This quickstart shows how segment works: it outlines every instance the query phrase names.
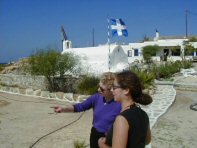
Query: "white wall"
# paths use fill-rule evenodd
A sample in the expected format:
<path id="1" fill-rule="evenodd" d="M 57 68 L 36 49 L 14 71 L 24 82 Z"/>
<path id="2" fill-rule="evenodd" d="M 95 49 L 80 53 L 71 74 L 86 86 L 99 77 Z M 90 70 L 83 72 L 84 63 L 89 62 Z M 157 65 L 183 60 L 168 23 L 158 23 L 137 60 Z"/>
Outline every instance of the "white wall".
<path id="1" fill-rule="evenodd" d="M 88 72 L 97 74 L 109 71 L 109 46 L 107 45 L 103 45 L 95 47 L 77 48 L 73 48 L 64 50 L 62 53 L 63 54 L 66 52 L 71 52 L 75 54 L 80 56 L 82 61 L 81 66 Z M 127 53 L 121 46 L 113 44 L 114 45 L 110 45 L 110 65 L 111 63 L 110 71 L 116 71 L 121 69 L 121 68 L 125 69 L 127 64 L 128 67 L 128 60 Z"/>

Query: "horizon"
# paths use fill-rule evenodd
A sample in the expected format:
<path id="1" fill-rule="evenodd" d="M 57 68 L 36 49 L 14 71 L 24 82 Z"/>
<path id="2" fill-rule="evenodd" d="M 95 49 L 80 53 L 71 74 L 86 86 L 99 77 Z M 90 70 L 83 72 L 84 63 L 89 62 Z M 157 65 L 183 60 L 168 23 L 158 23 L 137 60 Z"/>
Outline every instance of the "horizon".
<path id="1" fill-rule="evenodd" d="M 197 9 L 196 11 L 197 0 L 192 0 L 188 1 L 184 0 L 178 0 L 170 1 L 172 0 L 160 1 L 154 0 L 150 1 L 142 0 L 137 1 L 124 0 L 120 1 L 116 0 L 111 0 L 107 1 L 103 0 L 98 1 L 94 0 L 68 0 L 66 1 L 62 0 L 56 1 L 50 0 L 46 1 L 34 0 L 0 0 L 0 7 L 0 63 L 6 63 L 30 56 L 35 49 L 46 49 L 47 45 L 58 50 L 58 51 L 62 51 L 62 40 L 61 25 L 64 27 L 68 40 L 72 41 L 73 47 L 93 47 L 93 28 L 94 30 L 94 45 L 96 46 L 107 43 L 107 17 L 116 19 L 120 18 L 124 21 L 128 31 L 128 37 L 115 37 L 111 38 L 111 42 L 126 43 L 133 43 L 142 40 L 144 36 L 151 38 L 155 37 L 155 30 L 159 30 L 160 36 L 185 36 L 186 32 L 186 10 L 188 10 L 187 24 L 188 32 L 188 36 L 192 36 L 197 35 L 197 31 L 195 27 L 197 24 Z"/>

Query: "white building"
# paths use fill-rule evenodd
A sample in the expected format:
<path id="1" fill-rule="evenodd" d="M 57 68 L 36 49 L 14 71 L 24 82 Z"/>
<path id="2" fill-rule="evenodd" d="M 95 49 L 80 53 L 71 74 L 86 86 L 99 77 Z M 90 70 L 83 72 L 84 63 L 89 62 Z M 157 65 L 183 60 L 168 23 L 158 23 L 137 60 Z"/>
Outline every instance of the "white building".
<path id="1" fill-rule="evenodd" d="M 184 54 L 184 41 L 188 41 L 189 40 L 183 37 L 160 37 L 158 32 L 156 32 L 156 36 L 153 41 L 147 41 L 139 43 L 129 43 L 129 45 L 125 45 L 111 44 L 110 47 L 106 44 L 107 45 L 102 45 L 95 47 L 73 48 L 72 49 L 72 45 L 71 41 L 66 40 L 63 40 L 63 49 L 62 54 L 66 52 L 72 52 L 75 54 L 79 55 L 82 59 L 82 64 L 89 72 L 98 73 L 109 71 L 109 67 L 111 71 L 118 71 L 124 69 L 126 69 L 129 65 L 129 64 L 133 62 L 137 59 L 137 60 L 142 61 L 143 59 L 142 53 L 143 47 L 150 45 L 156 45 L 160 47 L 159 53 L 158 51 L 155 56 L 151 58 L 156 61 L 166 60 L 170 61 L 181 60 L 181 54 Z M 193 46 L 197 49 L 197 42 L 193 42 Z M 177 49 L 175 50 L 171 50 L 175 48 Z M 110 55 L 109 52 L 109 47 L 110 49 Z M 196 57 L 196 52 L 194 54 Z M 191 57 L 186 57 L 189 58 Z"/>
<path id="2" fill-rule="evenodd" d="M 152 57 L 154 61 L 159 61 L 163 60 L 170 61 L 182 60 L 181 55 L 184 55 L 184 50 L 185 52 L 184 46 L 184 42 L 187 41 L 188 41 L 188 39 L 184 37 L 159 37 L 158 31 L 157 33 L 156 31 L 156 36 L 154 39 L 154 41 L 147 41 L 140 43 L 131 43 L 129 44 L 131 49 L 130 50 L 129 52 L 131 53 L 130 56 L 129 61 L 132 62 L 133 62 L 135 56 L 139 60 L 143 60 L 142 53 L 143 47 L 151 45 L 152 46 L 156 45 L 160 47 L 159 53 L 158 51 L 156 54 L 156 56 Z M 197 42 L 193 42 L 191 44 L 195 47 L 193 48 L 197 48 Z M 196 56 L 196 52 L 194 52 L 193 55 L 185 57 L 187 58 L 191 58 L 192 56 Z M 165 57 L 166 55 L 166 59 Z M 177 50 L 174 50 L 175 49 Z"/>

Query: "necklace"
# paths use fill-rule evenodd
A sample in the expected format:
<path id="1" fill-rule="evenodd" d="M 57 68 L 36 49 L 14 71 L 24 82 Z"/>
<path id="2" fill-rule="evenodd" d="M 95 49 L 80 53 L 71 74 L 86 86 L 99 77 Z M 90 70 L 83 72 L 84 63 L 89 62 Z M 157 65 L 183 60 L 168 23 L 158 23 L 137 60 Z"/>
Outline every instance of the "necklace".
<path id="1" fill-rule="evenodd" d="M 136 107 L 136 105 L 134 102 L 133 104 L 131 104 L 123 108 L 122 111 L 126 110 L 129 106 L 131 108 Z"/>

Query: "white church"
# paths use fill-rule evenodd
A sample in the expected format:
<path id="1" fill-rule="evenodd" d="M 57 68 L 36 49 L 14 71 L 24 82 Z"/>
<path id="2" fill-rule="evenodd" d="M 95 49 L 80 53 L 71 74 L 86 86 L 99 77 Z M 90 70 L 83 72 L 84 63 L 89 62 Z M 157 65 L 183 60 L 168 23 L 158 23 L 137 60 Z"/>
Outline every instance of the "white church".
<path id="1" fill-rule="evenodd" d="M 114 72 L 122 70 L 128 68 L 131 63 L 137 60 L 139 61 L 143 61 L 142 50 L 143 52 L 143 47 L 150 45 L 156 45 L 160 47 L 160 51 L 156 53 L 156 56 L 152 57 L 154 61 L 159 61 L 164 60 L 164 58 L 165 54 L 166 55 L 166 59 L 165 60 L 170 61 L 182 60 L 181 59 L 181 54 L 184 54 L 184 41 L 188 41 L 188 38 L 183 37 L 160 37 L 159 33 L 157 30 L 154 38 L 153 41 L 146 41 L 138 43 L 129 43 L 128 45 L 110 44 L 110 47 L 108 44 L 102 45 L 95 47 L 73 48 L 72 47 L 72 42 L 66 39 L 63 39 L 63 48 L 62 55 L 66 52 L 71 52 L 80 56 L 82 60 L 82 65 L 86 66 L 89 70 L 95 73 L 100 73 L 110 71 Z M 197 48 L 197 42 L 191 42 L 194 48 Z M 197 52 L 194 52 L 192 56 L 197 56 Z M 192 55 L 190 56 L 185 57 L 189 59 L 191 59 Z M 171 49 L 177 48 L 176 52 Z"/>

